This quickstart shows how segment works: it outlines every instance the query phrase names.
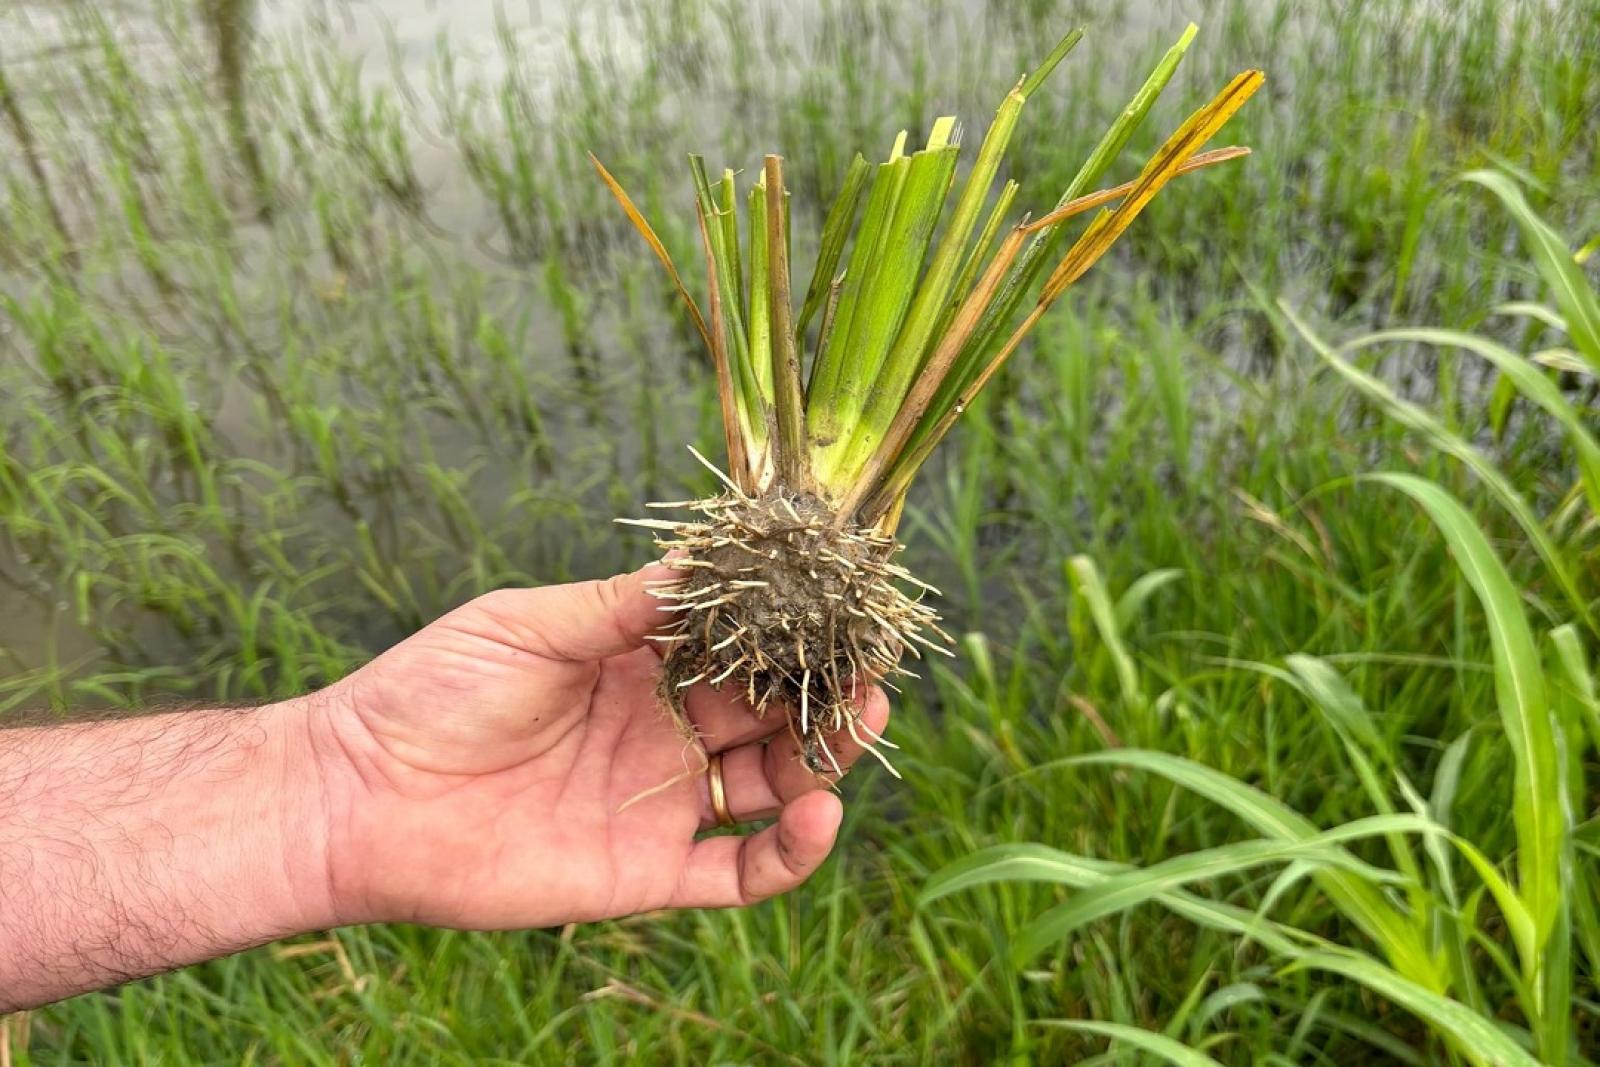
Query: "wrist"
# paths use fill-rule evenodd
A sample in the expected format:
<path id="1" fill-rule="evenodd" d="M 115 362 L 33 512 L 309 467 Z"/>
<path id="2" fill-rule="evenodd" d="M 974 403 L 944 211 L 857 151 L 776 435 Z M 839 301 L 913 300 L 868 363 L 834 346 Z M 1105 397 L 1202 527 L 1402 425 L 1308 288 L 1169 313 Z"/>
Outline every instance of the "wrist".
<path id="1" fill-rule="evenodd" d="M 282 707 L 287 727 L 301 739 L 301 748 L 294 758 L 310 780 L 301 788 L 308 799 L 304 835 L 306 864 L 298 871 L 302 880 L 299 895 L 327 919 L 321 926 L 328 927 L 386 921 L 394 917 L 374 899 L 377 895 L 371 885 L 373 824 L 383 800 L 385 773 L 351 695 L 350 678 L 316 692 L 285 702 Z"/>
<path id="2" fill-rule="evenodd" d="M 355 898 L 346 882 L 340 851 L 345 849 L 351 805 L 348 762 L 339 743 L 337 717 L 342 714 L 337 686 L 274 704 L 269 708 L 281 785 L 277 791 L 287 801 L 279 807 L 278 820 L 287 892 L 286 912 L 300 930 L 323 929 L 369 921 L 351 902 Z"/>

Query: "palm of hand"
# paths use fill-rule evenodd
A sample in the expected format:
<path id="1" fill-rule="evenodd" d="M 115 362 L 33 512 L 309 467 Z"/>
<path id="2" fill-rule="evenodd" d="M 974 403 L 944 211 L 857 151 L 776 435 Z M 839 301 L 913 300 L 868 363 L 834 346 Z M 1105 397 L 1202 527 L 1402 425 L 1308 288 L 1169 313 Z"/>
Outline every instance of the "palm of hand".
<path id="1" fill-rule="evenodd" d="M 658 658 L 642 638 L 661 619 L 642 584 L 662 572 L 651 569 L 608 582 L 492 593 L 439 620 L 339 685 L 343 712 L 328 715 L 346 786 L 333 790 L 345 838 L 331 852 L 349 860 L 333 870 L 334 893 L 352 915 L 476 928 L 508 928 L 585 921 L 665 907 L 726 906 L 751 902 L 795 886 L 827 856 L 840 818 L 839 801 L 799 762 L 787 733 L 762 743 L 783 728 L 781 713 L 758 720 L 745 705 L 708 691 L 690 693 L 689 714 L 697 736 L 688 739 L 660 707 L 656 694 Z M 778 824 L 751 837 L 695 838 L 714 824 L 703 772 L 711 752 L 722 752 L 730 804 L 740 820 L 781 815 Z M 867 706 L 868 727 L 881 731 L 888 706 L 874 689 Z M 835 754 L 846 767 L 861 751 L 849 741 L 834 741 Z"/>

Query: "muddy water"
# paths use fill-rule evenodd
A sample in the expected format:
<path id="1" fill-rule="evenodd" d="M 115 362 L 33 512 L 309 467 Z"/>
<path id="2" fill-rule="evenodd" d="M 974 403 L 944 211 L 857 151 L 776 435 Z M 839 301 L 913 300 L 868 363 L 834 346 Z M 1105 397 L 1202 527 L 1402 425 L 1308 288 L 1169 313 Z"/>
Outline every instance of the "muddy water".
<path id="1" fill-rule="evenodd" d="M 724 21 L 675 33 L 679 20 L 710 19 L 725 7 L 678 0 L 632 0 L 620 5 L 562 3 L 554 0 L 129 0 L 16 0 L 0 6 L 0 63 L 27 110 L 60 108 L 67 126 L 103 106 L 72 71 L 97 45 L 83 34 L 86 12 L 101 14 L 145 81 L 165 90 L 202 83 L 224 122 L 250 108 L 289 109 L 283 101 L 251 99 L 258 75 L 294 61 L 304 40 L 360 63 L 360 80 L 396 91 L 408 151 L 426 202 L 415 250 L 447 264 L 436 281 L 448 288 L 451 265 L 467 264 L 486 278 L 485 305 L 527 314 L 530 325 L 517 356 L 556 382 L 544 405 L 557 469 L 581 469 L 586 514 L 605 515 L 631 510 L 660 487 L 641 488 L 652 454 L 677 446 L 697 424 L 696 398 L 673 378 L 704 373 L 661 305 L 629 323 L 620 314 L 630 300 L 618 263 L 654 269 L 631 237 L 623 255 L 574 240 L 577 276 L 566 280 L 581 305 L 581 352 L 570 343 L 536 256 L 510 257 L 495 207 L 468 174 L 460 145 L 435 93 L 441 49 L 447 47 L 461 76 L 492 96 L 507 68 L 505 38 L 513 39 L 535 116 L 564 123 L 559 149 L 572 156 L 614 134 L 604 116 L 648 109 L 639 86 L 671 85 L 675 100 L 643 144 L 611 144 L 661 164 L 664 175 L 650 209 L 665 214 L 684 183 L 678 161 L 692 149 L 737 162 L 779 145 L 788 148 L 797 179 L 808 158 L 806 108 L 847 126 L 843 142 L 879 152 L 888 121 L 916 122 L 951 111 L 982 123 L 998 94 L 1037 53 L 1037 40 L 1081 21 L 1090 23 L 1094 41 L 1074 57 L 1068 87 L 1029 110 L 1076 129 L 1078 114 L 1104 116 L 1122 102 L 1092 93 L 1098 79 L 1118 92 L 1137 76 L 1106 57 L 1138 55 L 1140 68 L 1187 19 L 1223 4 L 1174 0 L 1103 4 L 993 0 L 868 0 L 809 5 L 758 1 L 725 9 L 745 12 L 738 32 L 764 43 L 749 54 L 783 56 L 771 69 L 743 70 Z M 481 442 L 466 423 L 423 410 L 414 415 L 432 461 L 448 472 L 471 471 L 462 492 L 471 511 L 485 516 L 547 474 L 500 453 L 483 462 Z M 73 610 L 46 585 L 14 598 L 0 586 L 0 639 L 25 664 L 68 661 L 95 648 L 75 627 Z M 215 428 L 235 454 L 282 468 L 289 461 L 254 391 L 226 382 L 212 384 Z M 421 497 L 359 488 L 347 509 L 388 536 L 390 557 L 404 559 L 404 509 Z M 548 551 L 568 571 L 593 574 L 619 561 L 618 541 L 596 535 Z M 304 220 L 246 218 L 237 229 L 246 281 L 275 234 Z M 659 439 L 642 439 L 639 396 L 629 391 L 642 353 L 661 356 L 651 397 Z M 226 148 L 247 180 L 285 148 L 252 144 L 250 123 L 230 122 L 238 132 Z M 840 70 L 838 35 L 858 32 L 872 38 L 872 70 Z M 1232 67 L 1265 59 L 1230 44 L 1220 18 L 1207 36 Z M 851 114 L 826 92 L 854 74 L 868 100 Z M 559 573 L 537 547 L 514 546 L 514 556 L 533 574 Z M 155 642 L 135 657 L 142 662 L 180 661 L 187 646 Z M 599 80 L 605 91 L 588 99 L 562 95 L 585 75 Z M 1224 358 L 1246 365 L 1253 341 L 1222 342 Z M 62 192 L 62 210 L 73 227 L 87 226 L 69 189 Z M 182 50 L 171 39 L 173 10 L 189 11 Z M 363 644 L 378 644 L 395 636 L 393 624 L 362 632 Z M 28 561 L 7 559 L 0 540 L 0 572 L 28 573 Z M 949 590 L 965 583 L 933 566 L 927 576 Z M 808 277 L 811 251 L 799 242 L 795 276 Z M 321 269 L 313 284 L 337 291 L 339 271 Z M 331 504 L 324 518 L 336 529 L 352 521 Z M 1201 401 L 1224 416 L 1233 403 L 1225 397 Z M 179 336 L 180 346 L 203 349 L 208 338 Z M 1179 77 L 1183 95 L 1197 92 L 1192 73 Z M 593 71 L 580 72 L 576 56 L 597 57 Z M 995 536 L 1037 539 L 1007 526 Z M 1285 92 L 1287 76 L 1275 72 L 1274 92 Z M 814 164 L 837 174 L 844 159 Z M 1026 558 L 1039 551 L 1031 542 L 1015 549 Z M 1099 273 L 1130 268 L 1109 261 Z M 139 293 L 159 310 L 159 294 Z M 908 88 L 884 94 L 890 81 Z"/>
<path id="2" fill-rule="evenodd" d="M 628 347 L 672 350 L 671 328 L 657 313 L 642 338 L 627 339 L 610 314 L 619 298 L 603 276 L 577 282 L 600 311 L 583 324 L 586 352 L 572 353 L 533 263 L 509 271 L 483 235 L 493 231 L 497 218 L 469 176 L 430 86 L 443 47 L 474 84 L 493 87 L 506 71 L 505 38 L 514 38 L 519 68 L 528 74 L 536 109 L 557 109 L 563 79 L 571 81 L 574 52 L 600 54 L 620 97 L 649 61 L 632 19 L 675 16 L 667 4 L 618 7 L 550 2 L 466 3 L 424 0 L 191 0 L 175 8 L 168 0 L 17 0 L 0 8 L 0 59 L 24 113 L 54 115 L 86 167 L 104 165 L 88 129 L 107 106 L 83 64 L 94 66 L 100 28 L 112 35 L 156 101 L 202 80 L 233 137 L 230 146 L 247 183 L 269 167 L 244 115 L 268 102 L 251 99 L 253 75 L 261 65 L 285 62 L 301 41 L 311 40 L 360 65 L 360 78 L 371 84 L 402 88 L 410 158 L 426 196 L 428 237 L 494 279 L 494 297 L 527 309 L 533 326 L 524 341 L 557 379 L 579 378 L 578 403 L 556 401 L 549 428 L 561 463 L 584 462 L 637 481 L 655 449 L 672 446 L 696 418 L 687 390 L 663 390 L 658 402 L 672 441 L 641 441 L 629 404 L 595 405 L 597 416 L 582 399 L 631 369 L 606 363 Z M 73 663 L 98 652 L 133 662 L 180 662 L 189 651 L 185 640 L 155 628 L 138 650 L 104 650 L 77 625 L 77 610 L 23 557 L 6 558 L 0 548 L 0 575 L 17 578 L 17 588 L 0 590 L 0 678 L 30 664 Z M 475 469 L 464 491 L 469 505 L 486 516 L 528 483 L 528 471 L 510 462 L 475 463 L 479 446 L 469 431 L 421 411 L 415 416 L 433 461 L 447 471 Z M 211 425 L 234 454 L 282 468 L 286 461 L 275 427 L 260 411 L 261 398 L 219 366 L 211 393 Z M 617 563 L 618 547 L 612 538 L 577 538 L 547 554 L 569 572 L 594 573 Z M 987 108 L 1015 62 L 991 55 L 1002 75 L 970 67 L 955 73 L 965 99 L 938 100 L 943 107 Z M 350 502 L 362 522 L 391 533 L 390 551 L 404 558 L 402 500 L 374 493 Z M 87 214 L 71 186 L 71 173 L 46 145 L 63 220 L 72 231 L 118 223 Z M 679 116 L 664 154 L 679 160 L 685 148 L 717 143 L 705 119 L 719 108 Z M 243 219 L 237 233 L 248 282 L 249 263 L 273 249 L 268 230 L 286 219 Z M 812 15 L 804 6 L 773 4 L 750 24 L 751 33 L 790 34 Z M 161 295 L 135 274 L 115 284 L 164 317 Z M 934 3 L 924 13 L 932 27 L 968 16 L 985 5 Z M 204 347 L 208 338 L 181 336 L 181 316 L 159 330 L 185 347 Z M 629 506 L 601 492 L 587 500 L 593 513 L 608 514 Z M 336 525 L 350 520 L 332 504 L 306 517 Z M 379 645 L 398 634 L 376 623 L 363 641 Z M 517 550 L 519 560 L 540 559 L 537 547 Z M 804 247 L 798 249 L 797 276 L 808 273 Z M 660 487 L 646 486 L 627 498 L 658 495 Z M 899 63 L 928 41 L 908 42 Z M 163 116 L 145 113 L 142 118 L 159 129 Z M 630 559 L 646 550 L 642 542 L 629 546 Z M 692 78 L 692 61 L 678 59 Z"/>
<path id="3" fill-rule="evenodd" d="M 587 111 L 637 108 L 636 84 L 704 85 L 702 108 L 693 93 L 653 131 L 648 156 L 674 168 L 687 150 L 748 160 L 782 143 L 799 171 L 806 161 L 805 128 L 784 127 L 818 87 L 859 75 L 862 92 L 879 94 L 861 112 L 911 123 L 949 111 L 980 121 L 1039 48 L 1036 40 L 1087 17 L 1120 51 L 1144 53 L 1154 37 L 1170 38 L 1190 14 L 1180 0 L 1127 4 L 1012 4 L 1003 0 L 929 0 L 925 3 L 749 4 L 737 32 L 709 12 L 720 8 L 675 0 L 639 0 L 614 6 L 542 0 L 109 0 L 18 0 L 0 9 L 0 59 L 28 110 L 62 108 L 66 126 L 87 125 L 104 105 L 61 58 L 94 55 L 91 12 L 101 17 L 157 97 L 201 80 L 234 134 L 228 147 L 247 183 L 270 165 L 242 115 L 279 104 L 250 97 L 259 73 L 297 58 L 307 40 L 358 63 L 364 83 L 399 90 L 410 159 L 426 198 L 426 225 L 417 242 L 445 252 L 442 262 L 466 263 L 489 279 L 488 302 L 527 311 L 526 358 L 557 383 L 559 395 L 545 400 L 556 463 L 601 488 L 574 490 L 591 516 L 629 511 L 662 488 L 648 485 L 651 453 L 678 446 L 699 419 L 690 389 L 657 388 L 660 441 L 642 439 L 631 394 L 603 403 L 614 384 L 629 382 L 639 350 L 663 353 L 662 385 L 677 375 L 702 374 L 658 307 L 631 339 L 616 315 L 625 301 L 611 261 L 570 282 L 584 304 L 583 352 L 573 351 L 535 261 L 507 262 L 496 211 L 472 179 L 434 90 L 441 50 L 447 48 L 464 80 L 492 92 L 506 72 L 509 37 L 538 117 L 580 122 Z M 0 612 L 0 643 L 24 664 L 67 663 L 99 651 L 114 661 L 177 663 L 193 652 L 184 638 L 155 629 L 136 652 L 99 649 L 49 582 L 39 582 L 13 611 Z M 420 409 L 414 417 L 430 461 L 447 471 L 472 471 L 462 491 L 471 511 L 488 517 L 539 477 L 503 454 L 486 459 L 469 426 Z M 227 381 L 220 366 L 211 384 L 213 428 L 235 454 L 281 469 L 294 469 L 255 388 Z M 356 490 L 348 504 L 328 503 L 296 520 L 343 530 L 355 519 L 378 531 L 386 557 L 406 561 L 410 496 L 384 489 Z M 595 573 L 643 555 L 645 544 L 596 535 L 558 546 L 512 545 L 507 550 L 534 574 Z M 273 254 L 273 232 L 299 220 L 263 218 L 241 222 L 242 264 Z M 580 77 L 578 55 L 597 57 L 595 72 L 611 93 L 576 105 L 562 96 Z M 871 36 L 873 70 L 837 70 L 842 43 L 829 34 Z M 741 71 L 737 33 L 760 39 L 750 55 L 771 55 L 770 41 L 783 41 L 781 69 Z M 870 154 L 888 147 L 879 116 L 849 131 Z M 393 621 L 378 621 L 358 631 L 362 644 L 380 645 L 400 634 Z M 964 586 L 963 576 L 919 560 L 928 578 L 948 590 Z M 560 145 L 571 152 L 609 134 L 603 123 Z M 96 224 L 77 215 L 70 189 L 61 194 L 62 211 L 74 229 Z M 137 295 L 164 316 L 160 295 L 134 277 Z M 6 558 L 0 546 L 0 571 L 31 575 L 28 561 Z M 808 277 L 811 248 L 797 246 L 796 277 Z M 903 98 L 883 94 L 881 86 L 897 80 L 912 87 Z M 646 55 L 647 27 L 667 51 Z M 317 282 L 336 290 L 339 272 L 328 269 Z M 178 345 L 198 348 L 209 341 L 177 334 Z M 630 242 L 625 256 L 635 265 L 644 255 Z M 1014 543 L 1009 550 L 1028 557 L 1035 549 Z M 681 19 L 707 21 L 677 33 Z M 1085 48 L 1086 65 L 1103 62 Z M 824 95 L 820 111 L 839 107 Z M 274 347 L 269 327 L 260 347 Z M 431 520 L 430 535 L 449 523 Z"/>
<path id="4" fill-rule="evenodd" d="M 85 127 L 106 105 L 80 71 L 98 66 L 96 32 L 104 26 L 157 101 L 199 76 L 211 87 L 219 114 L 245 132 L 250 123 L 237 121 L 257 101 L 250 98 L 253 67 L 282 59 L 298 40 L 311 40 L 359 66 L 368 83 L 423 85 L 443 41 L 473 78 L 488 84 L 502 75 L 506 60 L 497 35 L 510 34 L 533 68 L 555 70 L 572 34 L 583 34 L 592 18 L 579 8 L 557 3 L 457 3 L 428 0 L 198 0 L 14 0 L 0 5 L 0 64 L 22 115 L 46 116 L 67 133 L 60 144 L 38 144 L 66 227 L 78 232 L 106 222 L 88 213 L 71 187 L 73 167 L 62 159 L 72 152 L 91 170 L 105 163 Z M 30 560 L 8 555 L 9 546 L 0 538 L 0 681 L 12 670 L 41 663 L 73 663 L 95 656 L 96 644 L 75 624 L 76 609 L 30 572 Z M 429 226 L 474 266 L 490 266 L 505 275 L 504 264 L 478 253 L 476 237 L 490 216 L 463 172 L 459 153 L 434 131 L 408 146 L 428 198 Z M 237 454 L 275 464 L 284 459 L 274 427 L 260 419 L 260 397 L 219 365 L 210 424 Z M 442 469 L 457 469 L 471 464 L 473 441 L 456 427 L 435 425 L 426 411 L 415 416 Z M 565 348 L 554 315 L 536 286 L 517 284 L 515 296 L 532 309 L 529 340 L 536 351 L 560 352 Z M 278 219 L 243 222 L 238 233 L 246 269 L 259 250 L 270 249 L 267 231 Z M 468 487 L 478 500 L 490 505 L 510 491 L 511 472 L 492 470 Z M 139 277 L 115 279 L 114 299 L 160 307 L 159 294 Z M 365 521 L 396 526 L 392 499 L 357 500 Z M 243 131 L 234 147 L 247 175 L 261 171 L 260 150 Z M 132 658 L 149 661 L 182 654 L 182 644 L 153 635 L 151 645 Z M 420 127 L 438 120 L 425 88 L 412 96 Z M 172 37 L 205 49 L 198 75 Z M 0 289 L 21 293 L 28 283 L 0 272 Z M 0 359 L 30 360 L 27 349 L 0 346 Z M 569 555 L 573 570 L 596 569 L 581 551 Z M 596 346 L 615 341 L 615 329 L 596 329 Z M 16 130 L 4 125 L 0 138 L 10 152 Z M 179 315 L 161 333 L 183 329 Z M 210 339 L 177 337 L 202 348 Z M 159 128 L 162 116 L 147 114 L 143 117 Z M 577 434 L 593 434 L 579 417 Z M 571 443 L 562 452 L 582 451 L 582 443 Z M 0 316 L 0 335 L 11 327 Z"/>

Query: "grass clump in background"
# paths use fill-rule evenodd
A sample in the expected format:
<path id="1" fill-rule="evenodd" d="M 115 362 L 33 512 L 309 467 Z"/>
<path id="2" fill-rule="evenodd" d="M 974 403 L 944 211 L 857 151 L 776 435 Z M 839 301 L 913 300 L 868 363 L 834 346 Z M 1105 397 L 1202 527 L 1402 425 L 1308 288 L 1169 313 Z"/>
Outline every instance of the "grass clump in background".
<path id="1" fill-rule="evenodd" d="M 1094 40 L 1031 96 L 996 181 L 1066 189 L 1116 113 L 1191 16 L 1209 28 L 1125 151 L 1140 161 L 1234 70 L 1270 63 L 1273 81 L 1229 126 L 1252 162 L 1184 176 L 1035 329 L 919 473 L 900 519 L 907 568 L 946 592 L 940 609 L 961 653 L 899 696 L 899 782 L 858 770 L 841 850 L 800 896 L 749 912 L 654 917 L 569 931 L 480 936 L 383 926 L 303 939 L 3 1023 L 13 1062 L 670 1061 L 1125 1061 L 1185 1046 L 1223 1063 L 1462 1063 L 1497 1056 L 1596 1058 L 1593 787 L 1596 514 L 1586 486 L 1596 401 L 1576 277 L 1593 286 L 1600 178 L 1591 121 L 1600 97 L 1600 19 L 1585 3 L 1126 5 L 839 4 L 796 19 L 786 5 L 642 3 L 550 35 L 455 4 L 451 41 L 398 24 L 392 42 L 365 34 L 374 7 L 263 5 L 253 35 L 212 29 L 230 6 L 151 4 L 7 8 L 0 206 L 0 708 L 270 698 L 324 682 L 477 590 L 611 572 L 638 562 L 637 542 L 609 525 L 644 499 L 692 499 L 708 483 L 680 442 L 716 454 L 726 439 L 705 344 L 583 155 L 589 148 L 621 175 L 678 265 L 704 253 L 670 158 L 750 159 L 785 144 L 794 277 L 806 278 L 854 153 L 900 127 L 922 145 L 940 114 L 981 115 L 1060 27 L 1087 21 Z M 1566 797 L 1561 849 L 1538 848 L 1553 796 L 1537 727 L 1521 756 L 1508 734 L 1495 649 L 1516 623 L 1457 566 L 1462 537 L 1371 471 L 1421 477 L 1455 497 L 1489 542 L 1531 633 Z M 1051 878 L 950 881 L 974 855 L 1002 845 L 1049 849 Z M 1519 188 L 1520 208 L 1456 176 L 1489 168 Z M 690 269 L 683 282 L 704 309 L 708 279 Z M 1116 877 L 1118 892 L 1055 911 Z M 1124 161 L 1098 185 L 1137 178 Z"/>

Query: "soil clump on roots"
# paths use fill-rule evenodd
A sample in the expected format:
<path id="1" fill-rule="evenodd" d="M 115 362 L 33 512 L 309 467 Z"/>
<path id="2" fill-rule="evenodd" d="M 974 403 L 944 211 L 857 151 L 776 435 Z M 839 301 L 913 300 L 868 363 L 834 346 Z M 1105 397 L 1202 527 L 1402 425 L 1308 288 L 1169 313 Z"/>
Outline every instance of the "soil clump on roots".
<path id="1" fill-rule="evenodd" d="M 673 554 L 666 562 L 684 575 L 651 590 L 681 619 L 656 639 L 667 645 L 661 695 L 682 721 L 688 688 L 701 682 L 741 692 L 759 716 L 779 707 L 809 767 L 816 773 L 840 770 L 823 736 L 842 730 L 871 752 L 881 740 L 859 721 L 861 687 L 894 674 L 911 674 L 900 663 L 906 652 L 920 656 L 919 646 L 947 651 L 928 634 L 948 642 L 935 612 L 917 597 L 933 590 L 891 560 L 901 547 L 890 534 L 838 522 L 835 513 L 817 496 L 776 488 L 754 497 L 738 492 L 672 505 L 700 513 L 697 522 L 648 522 L 675 535 L 657 542 Z"/>

